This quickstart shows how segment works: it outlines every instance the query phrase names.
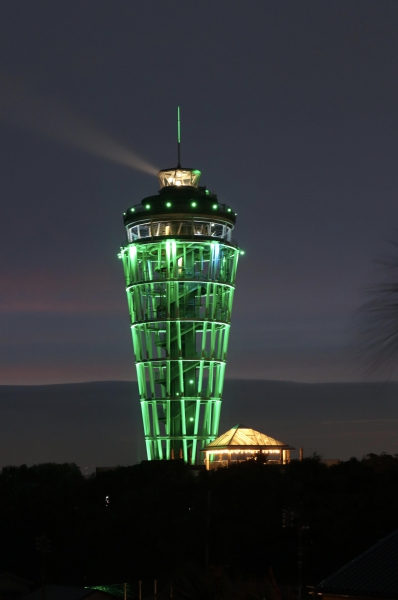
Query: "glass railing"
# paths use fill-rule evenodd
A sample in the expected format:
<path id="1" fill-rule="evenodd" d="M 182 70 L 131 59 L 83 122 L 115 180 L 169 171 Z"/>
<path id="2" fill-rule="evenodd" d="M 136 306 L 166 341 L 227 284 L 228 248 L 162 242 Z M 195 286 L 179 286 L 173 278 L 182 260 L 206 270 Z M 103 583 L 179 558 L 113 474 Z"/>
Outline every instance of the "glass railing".
<path id="1" fill-rule="evenodd" d="M 133 242 L 150 237 L 187 236 L 194 236 L 211 237 L 231 242 L 232 236 L 232 227 L 226 224 L 216 222 L 197 220 L 178 220 L 146 221 L 128 226 L 127 233 L 129 242 Z"/>

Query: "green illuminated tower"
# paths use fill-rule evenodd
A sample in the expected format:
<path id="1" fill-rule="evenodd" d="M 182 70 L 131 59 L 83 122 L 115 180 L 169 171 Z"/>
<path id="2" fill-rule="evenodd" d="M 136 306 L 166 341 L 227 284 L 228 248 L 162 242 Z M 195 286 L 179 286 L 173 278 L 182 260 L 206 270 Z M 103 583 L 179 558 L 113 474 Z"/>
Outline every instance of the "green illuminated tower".
<path id="1" fill-rule="evenodd" d="M 127 241 L 120 254 L 123 262 L 147 453 L 149 460 L 182 458 L 187 462 L 196 462 L 200 447 L 217 438 L 218 432 L 231 317 L 239 250 L 231 235 L 237 217 L 229 206 L 219 203 L 216 195 L 199 186 L 200 170 L 181 168 L 179 164 L 177 168 L 161 170 L 158 175 L 161 189 L 157 195 L 145 198 L 141 203 L 128 209 L 124 216 Z"/>

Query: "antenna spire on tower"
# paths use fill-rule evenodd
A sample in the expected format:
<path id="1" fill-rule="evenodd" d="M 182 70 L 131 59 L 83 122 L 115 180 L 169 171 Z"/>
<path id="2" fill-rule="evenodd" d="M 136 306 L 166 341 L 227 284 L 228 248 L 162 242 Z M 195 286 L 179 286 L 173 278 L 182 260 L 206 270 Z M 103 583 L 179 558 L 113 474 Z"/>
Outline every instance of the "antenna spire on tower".
<path id="1" fill-rule="evenodd" d="M 179 168 L 181 167 L 180 160 L 180 149 L 181 135 L 180 116 L 180 108 L 178 105 L 177 119 L 178 139 L 178 162 L 177 167 Z"/>

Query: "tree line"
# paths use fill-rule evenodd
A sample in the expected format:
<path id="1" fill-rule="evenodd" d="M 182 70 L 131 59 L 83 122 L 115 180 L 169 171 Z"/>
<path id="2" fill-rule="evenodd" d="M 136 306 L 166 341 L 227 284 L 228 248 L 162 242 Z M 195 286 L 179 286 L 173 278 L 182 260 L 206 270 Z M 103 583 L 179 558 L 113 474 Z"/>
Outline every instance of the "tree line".
<path id="1" fill-rule="evenodd" d="M 274 584 L 296 587 L 301 579 L 303 587 L 316 584 L 352 559 L 398 526 L 398 456 L 370 454 L 360 460 L 355 458 L 331 467 L 325 466 L 316 456 L 282 466 L 249 461 L 210 472 L 195 472 L 180 460 L 146 462 L 101 473 L 90 479 L 85 478 L 75 464 L 48 464 L 3 468 L 0 478 L 1 569 L 41 584 L 43 551 L 37 548 L 37 539 L 43 536 L 49 541 L 45 551 L 46 577 L 49 582 L 79 585 L 105 585 L 110 583 L 158 580 L 164 588 L 174 584 L 174 596 L 178 597 L 178 585 L 183 588 L 220 585 L 239 589 L 237 582 L 260 582 L 268 590 L 267 597 L 277 597 Z"/>

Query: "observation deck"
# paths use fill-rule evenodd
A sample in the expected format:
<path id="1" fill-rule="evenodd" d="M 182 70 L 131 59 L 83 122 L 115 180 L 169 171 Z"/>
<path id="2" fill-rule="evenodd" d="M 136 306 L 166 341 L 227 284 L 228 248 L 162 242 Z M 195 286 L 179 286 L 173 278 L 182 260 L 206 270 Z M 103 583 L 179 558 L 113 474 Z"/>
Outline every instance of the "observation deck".
<path id="1" fill-rule="evenodd" d="M 159 172 L 160 191 L 157 195 L 146 197 L 140 203 L 130 207 L 124 215 L 124 222 L 129 242 L 146 241 L 155 237 L 190 237 L 215 238 L 236 246 L 237 242 L 232 239 L 232 233 L 236 220 L 236 214 L 230 205 L 219 203 L 216 194 L 203 187 L 199 187 L 200 171 L 192 169 L 177 169 L 165 169 Z"/>

